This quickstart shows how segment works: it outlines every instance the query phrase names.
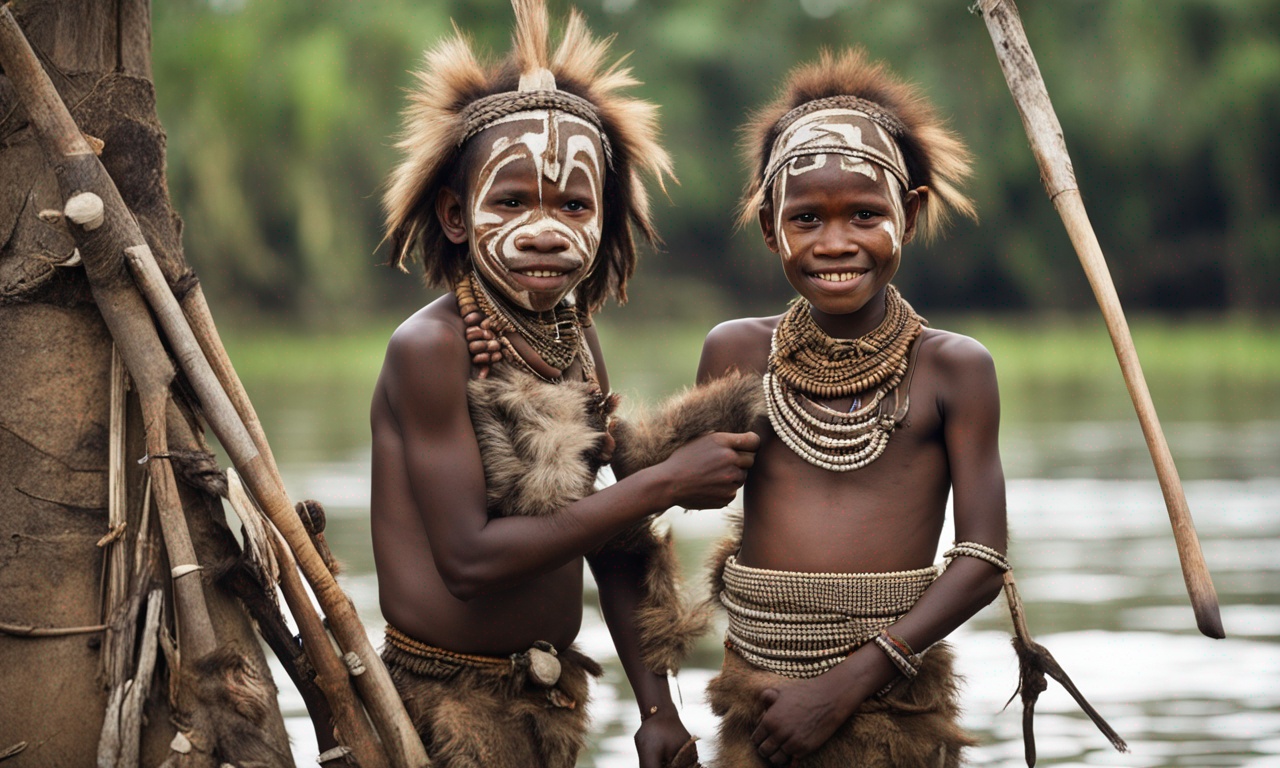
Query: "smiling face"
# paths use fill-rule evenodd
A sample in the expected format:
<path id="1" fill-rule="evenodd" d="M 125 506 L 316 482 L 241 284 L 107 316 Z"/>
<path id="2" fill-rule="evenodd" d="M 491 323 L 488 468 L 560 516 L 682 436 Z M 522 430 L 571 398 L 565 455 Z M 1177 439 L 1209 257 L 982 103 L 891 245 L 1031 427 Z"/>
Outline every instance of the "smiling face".
<path id="1" fill-rule="evenodd" d="M 860 311 L 884 291 L 899 267 L 903 245 L 913 234 L 923 188 L 902 193 L 899 181 L 882 167 L 864 159 L 841 154 L 813 154 L 795 158 L 780 169 L 774 180 L 771 202 L 761 210 L 761 223 L 768 246 L 781 256 L 784 273 L 794 289 L 820 312 L 830 315 L 846 315 Z"/>
<path id="2" fill-rule="evenodd" d="M 503 119 L 474 138 L 476 145 L 468 149 L 472 159 L 466 178 L 465 233 L 476 268 L 487 281 L 513 303 L 531 311 L 551 309 L 591 272 L 601 238 L 604 157 L 599 136 L 590 124 L 559 111 L 535 110 L 517 113 Z"/>

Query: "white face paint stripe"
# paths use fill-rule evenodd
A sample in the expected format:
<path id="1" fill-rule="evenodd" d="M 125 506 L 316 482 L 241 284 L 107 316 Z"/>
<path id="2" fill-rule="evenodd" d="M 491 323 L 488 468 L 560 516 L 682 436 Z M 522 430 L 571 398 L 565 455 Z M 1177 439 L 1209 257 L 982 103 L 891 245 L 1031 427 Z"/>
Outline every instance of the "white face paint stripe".
<path id="1" fill-rule="evenodd" d="M 862 174 L 876 180 L 890 202 L 891 210 L 890 220 L 884 222 L 880 225 L 890 237 L 895 257 L 901 255 L 902 247 L 901 233 L 905 231 L 905 210 L 901 186 L 896 177 L 889 173 L 878 174 L 874 164 L 867 162 L 848 162 L 849 158 L 841 156 L 840 167 L 843 172 Z M 791 259 L 792 253 L 784 226 L 783 211 L 786 203 L 787 185 L 788 178 L 800 175 L 826 166 L 826 155 L 815 155 L 812 163 L 798 168 L 794 159 L 786 164 L 784 171 L 778 174 L 773 186 L 774 208 L 774 227 L 780 255 L 785 259 Z"/>
<path id="2" fill-rule="evenodd" d="M 494 141 L 488 158 L 482 166 L 478 193 L 471 200 L 472 213 L 471 244 L 477 267 L 486 278 L 519 306 L 533 310 L 531 293 L 511 280 L 508 264 L 524 255 L 515 242 L 523 237 L 536 237 L 546 232 L 555 232 L 571 246 L 555 258 L 584 277 L 595 257 L 600 242 L 601 164 L 596 142 L 591 137 L 578 134 L 567 137 L 564 158 L 559 157 L 560 124 L 567 122 L 597 132 L 593 125 L 579 118 L 552 110 L 528 110 L 495 121 L 493 125 L 522 121 L 539 123 L 539 129 L 526 131 L 514 138 L 500 137 Z M 483 210 L 485 201 L 502 169 L 512 162 L 526 158 L 532 160 L 538 193 L 538 206 L 504 223 L 502 215 Z M 545 177 L 563 191 L 574 167 L 581 168 L 586 175 L 591 189 L 590 218 L 575 227 L 546 212 L 542 181 Z"/>
<path id="3" fill-rule="evenodd" d="M 789 260 L 792 255 L 791 249 L 785 233 L 783 218 L 783 210 L 786 200 L 787 174 L 780 174 L 775 184 L 775 202 L 774 206 L 775 220 L 775 231 L 780 253 L 784 259 Z"/>

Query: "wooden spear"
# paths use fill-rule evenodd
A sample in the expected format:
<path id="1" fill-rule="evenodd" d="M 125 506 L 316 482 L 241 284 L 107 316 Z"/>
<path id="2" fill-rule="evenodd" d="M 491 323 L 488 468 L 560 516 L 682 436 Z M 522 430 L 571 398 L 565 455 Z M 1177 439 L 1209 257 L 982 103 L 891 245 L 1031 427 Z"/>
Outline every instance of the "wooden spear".
<path id="1" fill-rule="evenodd" d="M 998 59 L 1024 125 L 1048 194 L 1064 223 L 1103 314 L 1129 392 L 1151 454 L 1171 522 L 1185 581 L 1200 632 L 1212 638 L 1225 638 L 1216 592 L 1206 565 L 1185 495 L 1150 395 L 1125 316 L 1103 254 L 1084 207 L 1060 126 L 1013 0 L 979 0 L 975 7 L 982 16 L 993 42 Z"/>

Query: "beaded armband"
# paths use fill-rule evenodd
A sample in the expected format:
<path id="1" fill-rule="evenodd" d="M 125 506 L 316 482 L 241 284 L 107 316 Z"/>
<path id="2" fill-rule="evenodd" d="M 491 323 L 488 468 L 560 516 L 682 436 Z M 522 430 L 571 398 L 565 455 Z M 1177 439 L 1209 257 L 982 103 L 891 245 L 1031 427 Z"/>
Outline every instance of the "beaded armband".
<path id="1" fill-rule="evenodd" d="M 890 634 L 883 630 L 872 640 L 888 657 L 906 678 L 911 679 L 916 677 L 922 664 L 922 657 L 912 651 L 909 645 L 901 638 Z"/>
<path id="2" fill-rule="evenodd" d="M 977 542 L 956 542 L 951 549 L 945 552 L 943 556 L 948 560 L 963 556 L 973 557 L 987 562 L 1003 572 L 1011 571 L 1012 567 L 1005 555 L 994 549 L 978 543 Z"/>

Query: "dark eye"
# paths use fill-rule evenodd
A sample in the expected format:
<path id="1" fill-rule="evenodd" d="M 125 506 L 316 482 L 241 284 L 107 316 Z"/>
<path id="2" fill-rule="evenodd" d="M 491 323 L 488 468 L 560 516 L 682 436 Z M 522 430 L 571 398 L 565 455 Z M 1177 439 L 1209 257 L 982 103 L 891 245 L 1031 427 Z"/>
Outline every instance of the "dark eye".
<path id="1" fill-rule="evenodd" d="M 513 198 L 507 198 L 498 201 L 497 204 L 498 207 L 515 209 L 521 206 L 521 201 Z"/>
<path id="2" fill-rule="evenodd" d="M 804 224 L 816 223 L 818 219 L 817 215 L 812 213 L 802 213 L 793 217 L 793 221 Z"/>
<path id="3" fill-rule="evenodd" d="M 855 218 L 861 221 L 868 221 L 878 216 L 877 212 L 866 210 L 856 212 Z"/>
<path id="4" fill-rule="evenodd" d="M 571 212 L 578 212 L 587 210 L 588 206 L 583 201 L 575 200 L 571 200 L 564 204 L 564 210 Z"/>

